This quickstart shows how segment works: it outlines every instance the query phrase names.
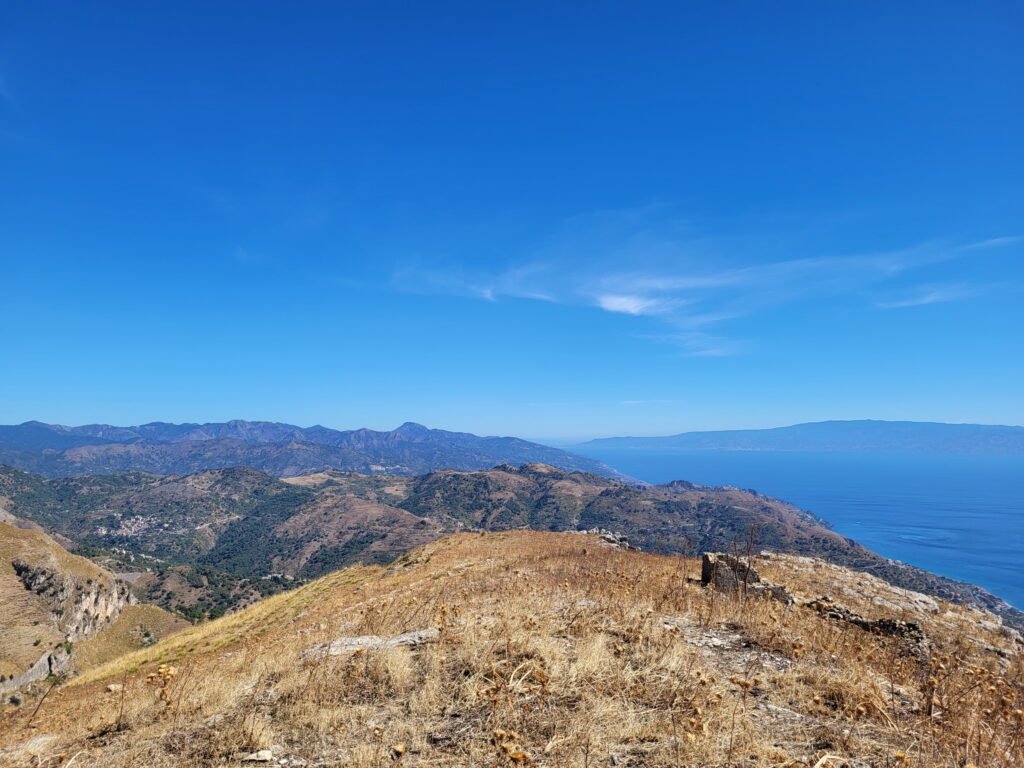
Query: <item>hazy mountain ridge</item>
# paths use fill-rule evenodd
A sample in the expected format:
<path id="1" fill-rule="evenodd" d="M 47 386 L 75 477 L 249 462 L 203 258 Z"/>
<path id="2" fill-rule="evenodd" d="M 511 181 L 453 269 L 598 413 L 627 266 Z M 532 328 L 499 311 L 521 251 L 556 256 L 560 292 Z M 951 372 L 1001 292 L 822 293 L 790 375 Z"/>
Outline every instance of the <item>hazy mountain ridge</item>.
<path id="1" fill-rule="evenodd" d="M 365 429 L 342 431 L 319 426 L 305 428 L 274 422 L 235 421 L 195 425 L 157 422 L 133 427 L 94 425 L 71 427 L 34 422 L 0 427 L 0 463 L 51 477 L 141 471 L 163 474 L 184 474 L 233 466 L 250 466 L 276 476 L 287 476 L 332 469 L 365 473 L 420 474 L 443 468 L 477 470 L 503 463 L 543 462 L 569 470 L 585 471 L 625 480 L 629 479 L 597 460 L 512 437 L 482 437 L 467 433 L 431 429 L 409 422 L 388 432 Z"/>
<path id="2" fill-rule="evenodd" d="M 938 453 L 1024 453 L 1024 427 L 1014 426 L 868 420 L 814 422 L 768 429 L 689 432 L 660 437 L 615 437 L 598 439 L 579 444 L 577 449 L 666 449 L 717 450 L 765 450 L 874 451 Z"/>
<path id="3" fill-rule="evenodd" d="M 788 503 L 736 488 L 710 488 L 683 482 L 641 488 L 589 473 L 570 473 L 542 464 L 469 472 L 444 470 L 417 476 L 368 475 L 330 471 L 280 480 L 248 468 L 212 470 L 186 476 L 160 476 L 141 473 L 49 479 L 12 469 L 0 470 L 0 501 L 12 513 L 40 523 L 116 569 L 137 572 L 136 589 L 142 595 L 165 606 L 192 609 L 196 615 L 214 615 L 288 586 L 291 579 L 308 579 L 357 562 L 387 562 L 410 549 L 457 530 L 533 528 L 552 531 L 603 528 L 624 532 L 644 548 L 669 554 L 752 547 L 824 557 L 841 564 L 875 573 L 900 585 L 995 611 L 1018 625 L 1024 616 L 984 590 L 886 559 L 827 528 L 820 520 Z"/>

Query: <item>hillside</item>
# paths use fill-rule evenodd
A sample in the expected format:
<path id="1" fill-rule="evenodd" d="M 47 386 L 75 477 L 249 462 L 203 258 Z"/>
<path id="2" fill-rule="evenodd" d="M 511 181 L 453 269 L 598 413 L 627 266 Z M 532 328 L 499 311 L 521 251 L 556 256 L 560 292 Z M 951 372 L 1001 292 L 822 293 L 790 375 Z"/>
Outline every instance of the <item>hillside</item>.
<path id="1" fill-rule="evenodd" d="M 44 702 L 39 687 L 21 707 L 6 707 L 0 716 L 0 762 L 13 768 L 74 762 L 76 768 L 279 765 L 372 768 L 387 766 L 615 766 L 735 768 L 1010 768 L 1024 761 L 1020 732 L 1024 691 L 1020 635 L 1000 626 L 997 619 L 889 586 L 879 579 L 806 558 L 756 557 L 752 565 L 786 591 L 786 603 L 700 585 L 700 561 L 623 550 L 592 536 L 514 531 L 487 535 L 465 533 L 428 544 L 388 568 L 373 566 L 341 571 L 112 661 L 56 689 Z M 864 630 L 851 617 L 886 631 Z"/>
<path id="2" fill-rule="evenodd" d="M 139 597 L 197 616 L 214 616 L 305 580 L 357 562 L 386 563 L 413 548 L 455 531 L 526 528 L 555 531 L 601 528 L 624 532 L 643 548 L 657 552 L 691 554 L 700 550 L 769 549 L 828 558 L 838 563 L 884 576 L 899 585 L 995 611 L 1017 625 L 1024 616 L 984 590 L 888 560 L 827 528 L 820 520 L 788 503 L 739 489 L 706 487 L 680 481 L 660 486 L 639 487 L 591 474 L 566 472 L 547 465 L 531 464 L 520 467 L 502 466 L 476 473 L 445 470 L 414 477 L 323 472 L 281 480 L 247 468 L 215 470 L 182 477 L 136 473 L 49 479 L 11 469 L 0 469 L 0 500 L 9 510 L 75 542 L 81 550 L 113 570 L 129 574 Z"/>
<path id="3" fill-rule="evenodd" d="M 472 434 L 431 429 L 410 422 L 386 432 L 363 429 L 340 431 L 318 426 L 307 428 L 272 422 L 235 421 L 205 424 L 170 424 L 159 422 L 133 427 L 94 425 L 71 427 L 33 422 L 0 427 L 0 463 L 51 477 L 139 471 L 161 474 L 189 474 L 205 470 L 237 466 L 253 467 L 274 476 L 288 476 L 330 469 L 368 473 L 411 475 L 446 468 L 465 470 L 483 469 L 502 463 L 544 462 L 570 471 L 585 471 L 620 479 L 628 479 L 597 460 L 512 437 L 480 437 Z"/>
<path id="4" fill-rule="evenodd" d="M 144 633 L 155 642 L 156 636 L 183 626 L 184 622 L 172 618 L 160 609 L 153 606 L 135 609 L 127 584 L 89 560 L 69 553 L 44 533 L 0 522 L 0 630 L 0 693 L 55 674 L 62 674 L 107 660 L 118 653 L 140 646 Z M 124 634 L 140 626 L 138 641 L 122 640 L 112 650 L 108 639 L 118 634 Z M 84 656 L 81 649 L 83 643 L 90 649 Z"/>
<path id="5" fill-rule="evenodd" d="M 1024 453 L 1024 427 L 1011 426 L 858 420 L 816 422 L 769 429 L 692 432 L 662 437 L 617 437 L 597 439 L 577 446 L 578 450 L 603 449 L 764 450 L 875 451 L 922 453 Z"/>

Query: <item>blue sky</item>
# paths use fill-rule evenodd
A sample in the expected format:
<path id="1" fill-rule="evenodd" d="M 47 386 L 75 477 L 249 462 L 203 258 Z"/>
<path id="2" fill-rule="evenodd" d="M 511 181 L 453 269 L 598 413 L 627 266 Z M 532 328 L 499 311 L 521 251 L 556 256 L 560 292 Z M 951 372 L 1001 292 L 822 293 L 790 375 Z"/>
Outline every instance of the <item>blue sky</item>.
<path id="1" fill-rule="evenodd" d="M 255 419 L 390 428 L 406 420 L 482 433 L 564 438 L 769 426 L 829 418 L 877 418 L 1024 424 L 1024 12 L 1018 3 L 729 2 L 303 3 L 236 2 L 58 3 L 41 0 L 0 4 L 0 421 L 113 422 Z"/>

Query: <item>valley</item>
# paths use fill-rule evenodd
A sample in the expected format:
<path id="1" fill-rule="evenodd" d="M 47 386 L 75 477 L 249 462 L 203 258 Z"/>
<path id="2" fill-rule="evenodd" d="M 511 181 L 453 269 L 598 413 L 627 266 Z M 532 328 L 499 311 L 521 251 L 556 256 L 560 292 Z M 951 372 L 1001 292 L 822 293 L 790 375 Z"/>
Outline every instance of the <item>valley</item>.
<path id="1" fill-rule="evenodd" d="M 693 554 L 705 550 L 755 552 L 765 549 L 820 557 L 886 578 L 892 583 L 997 613 L 1016 626 L 1022 623 L 1021 613 L 984 590 L 884 558 L 828 528 L 822 521 L 786 502 L 735 488 L 701 486 L 683 481 L 643 487 L 592 474 L 565 471 L 545 464 L 505 465 L 482 471 L 440 470 L 417 476 L 364 475 L 333 470 L 279 479 L 249 468 L 214 469 L 180 477 L 137 473 L 50 479 L 13 469 L 0 469 L 0 498 L 10 513 L 50 530 L 69 545 L 130 580 L 136 596 L 195 619 L 213 617 L 354 563 L 387 563 L 411 549 L 456 531 L 529 529 L 554 531 L 606 529 L 623 533 L 643 549 L 661 553 Z"/>

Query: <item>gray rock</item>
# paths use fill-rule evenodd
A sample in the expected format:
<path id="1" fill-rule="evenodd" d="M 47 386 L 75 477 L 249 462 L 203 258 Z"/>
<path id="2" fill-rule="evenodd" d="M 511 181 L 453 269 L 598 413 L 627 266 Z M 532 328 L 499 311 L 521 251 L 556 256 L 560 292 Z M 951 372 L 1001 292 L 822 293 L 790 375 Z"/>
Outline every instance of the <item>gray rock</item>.
<path id="1" fill-rule="evenodd" d="M 834 602 L 826 596 L 807 602 L 807 606 L 817 611 L 824 617 L 848 623 L 873 634 L 896 638 L 900 640 L 905 650 L 912 656 L 923 661 L 929 657 L 931 648 L 930 640 L 919 624 L 891 618 L 883 618 L 872 620 L 863 617 L 842 605 Z"/>
<path id="2" fill-rule="evenodd" d="M 73 657 L 62 646 L 51 651 L 46 652 L 30 667 L 20 674 L 10 676 L 6 681 L 0 682 L 0 694 L 43 680 L 52 675 L 67 675 L 74 671 Z"/>
<path id="3" fill-rule="evenodd" d="M 436 639 L 439 635 L 439 630 L 435 628 L 427 628 L 422 630 L 412 631 L 389 637 L 373 636 L 344 637 L 335 639 L 328 644 L 319 644 L 308 649 L 303 653 L 302 659 L 317 658 L 327 655 L 340 655 L 357 651 L 373 651 L 402 646 L 415 647 Z"/>
<path id="4" fill-rule="evenodd" d="M 247 755 L 241 758 L 241 762 L 264 762 L 268 763 L 273 761 L 274 759 L 272 751 L 268 749 L 262 749 Z"/>
<path id="5" fill-rule="evenodd" d="M 7 758 L 14 759 L 21 759 L 34 758 L 36 762 L 44 755 L 54 748 L 54 744 L 57 740 L 57 736 L 49 734 L 43 734 L 23 742 L 4 748 L 0 750 L 0 764 L 6 764 Z"/>
<path id="6" fill-rule="evenodd" d="M 777 719 L 795 721 L 806 721 L 812 719 L 805 715 L 794 711 L 790 709 L 765 702 L 757 702 L 756 708 L 768 713 Z"/>
<path id="7" fill-rule="evenodd" d="M 593 529 L 577 531 L 580 533 L 597 536 L 602 542 L 616 548 L 634 551 L 641 551 L 639 547 L 631 544 L 626 535 L 600 528 L 593 528 Z"/>

